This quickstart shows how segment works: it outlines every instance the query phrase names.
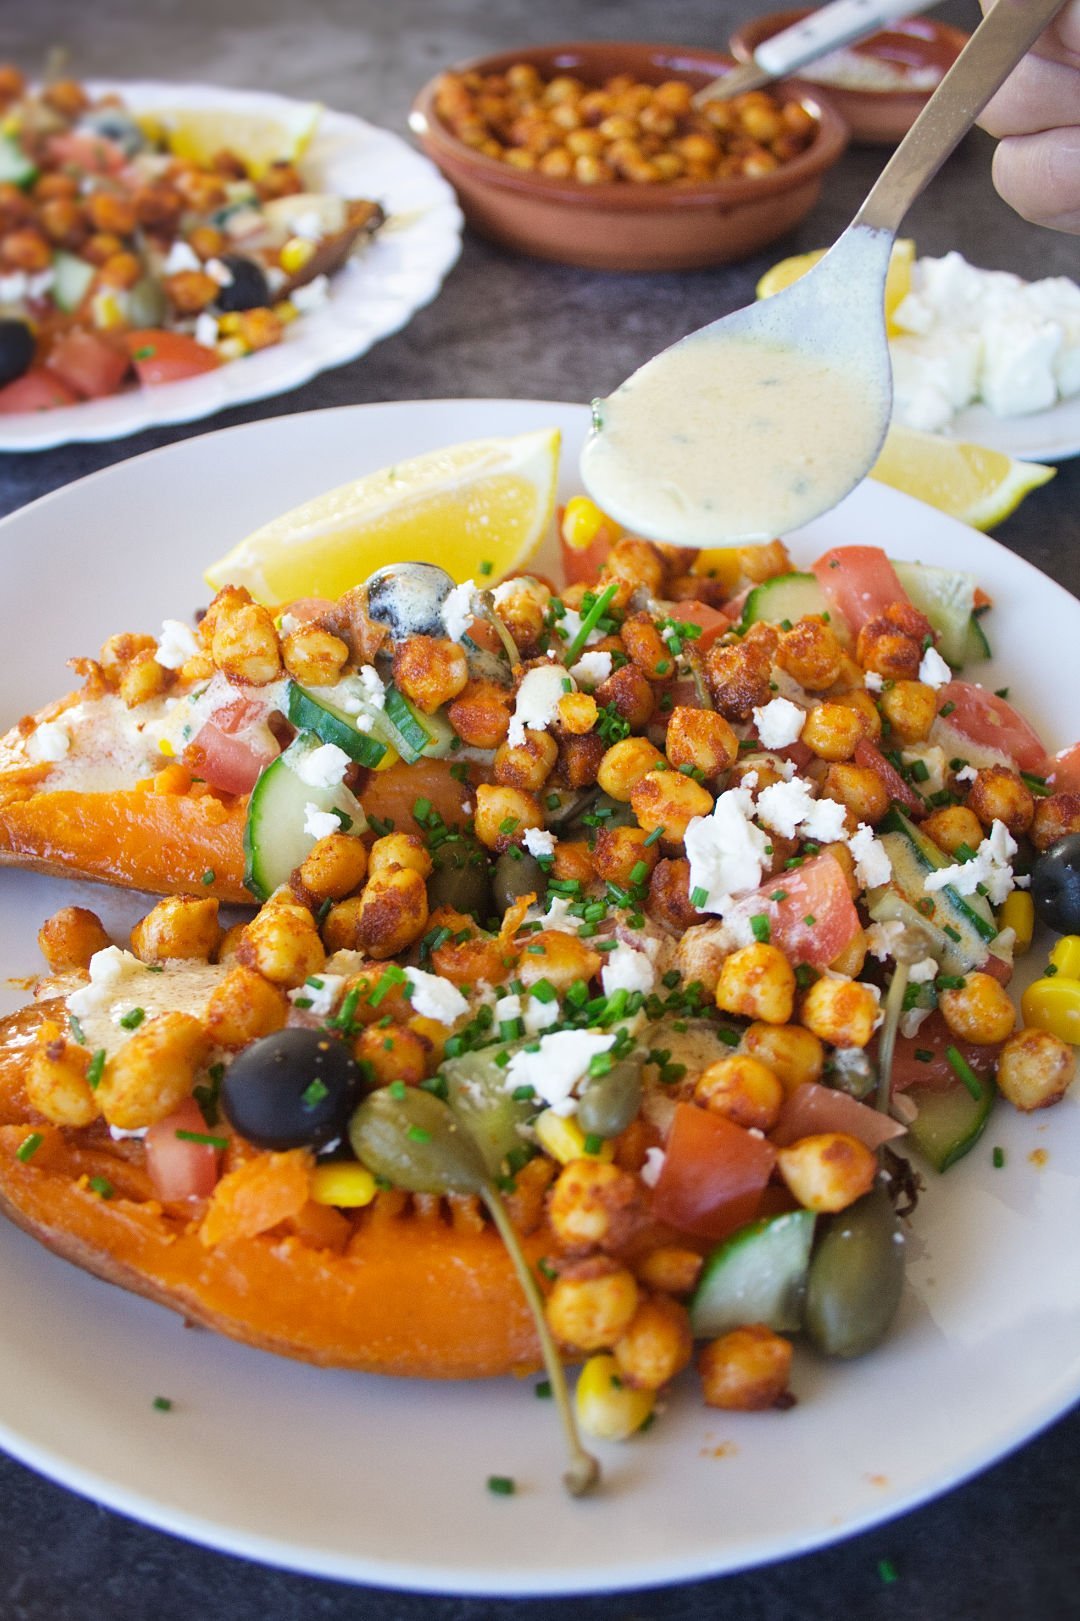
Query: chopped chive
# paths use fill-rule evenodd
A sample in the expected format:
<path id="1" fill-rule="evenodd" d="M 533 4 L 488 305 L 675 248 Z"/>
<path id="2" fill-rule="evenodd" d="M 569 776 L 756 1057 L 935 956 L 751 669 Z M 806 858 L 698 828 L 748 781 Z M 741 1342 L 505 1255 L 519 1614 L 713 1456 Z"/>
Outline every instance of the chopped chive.
<path id="1" fill-rule="evenodd" d="M 662 825 L 650 832 L 644 841 L 645 848 L 651 846 L 657 842 L 663 835 L 666 828 Z"/>
<path id="2" fill-rule="evenodd" d="M 942 718 L 946 718 L 955 711 L 956 706 L 954 702 L 949 701 L 939 710 L 939 714 Z"/>
<path id="3" fill-rule="evenodd" d="M 481 576 L 491 576 L 494 566 L 492 560 L 484 559 L 479 563 L 479 572 Z"/>
<path id="4" fill-rule="evenodd" d="M 808 927 L 813 927 L 816 923 L 816 917 L 812 914 L 808 914 L 804 916 L 803 921 L 804 925 Z"/>
<path id="5" fill-rule="evenodd" d="M 328 1094 L 328 1088 L 320 1078 L 315 1077 L 301 1094 L 301 1102 L 305 1108 L 312 1108 L 324 1099 Z"/>
<path id="6" fill-rule="evenodd" d="M 704 908 L 708 898 L 708 893 L 706 889 L 700 886 L 696 886 L 691 893 L 690 898 L 691 905 L 700 910 Z"/>
<path id="7" fill-rule="evenodd" d="M 966 980 L 963 976 L 951 975 L 938 975 L 936 981 L 936 985 L 939 990 L 962 989 L 966 987 Z"/>
<path id="8" fill-rule="evenodd" d="M 1051 978 L 1057 975 L 1059 971 L 1058 965 L 1049 962 L 1044 969 L 1044 977 L 1048 977 Z"/>
<path id="9" fill-rule="evenodd" d="M 771 893 L 770 898 L 773 901 L 778 903 L 787 898 L 788 891 L 781 889 L 779 889 Z"/>
<path id="10" fill-rule="evenodd" d="M 999 1169 L 1004 1167 L 1005 1163 L 1005 1156 L 1004 1149 L 999 1146 L 995 1146 L 992 1152 L 992 1163 L 995 1168 Z"/>
<path id="11" fill-rule="evenodd" d="M 145 1010 L 139 1005 L 130 1010 L 120 1018 L 119 1022 L 122 1027 L 128 1030 L 134 1030 L 146 1019 Z"/>
<path id="12" fill-rule="evenodd" d="M 894 1584 L 898 1579 L 898 1571 L 892 1561 L 887 1559 L 880 1559 L 878 1563 L 878 1574 L 881 1581 L 886 1584 Z"/>
<path id="13" fill-rule="evenodd" d="M 205 886 L 211 886 L 215 881 L 217 876 L 213 868 L 207 868 L 201 876 L 201 883 Z"/>
<path id="14" fill-rule="evenodd" d="M 552 1387 L 550 1381 L 545 1379 L 538 1382 L 534 1388 L 534 1394 L 541 1399 L 550 1399 L 552 1395 Z"/>
<path id="15" fill-rule="evenodd" d="M 81 1024 L 77 1016 L 73 1013 L 69 1015 L 69 1028 L 76 1042 L 81 1045 L 86 1045 L 86 1038 Z"/>
<path id="16" fill-rule="evenodd" d="M 567 664 L 573 664 L 584 647 L 589 635 L 597 625 L 615 596 L 617 587 L 613 581 L 595 600 L 582 620 L 579 629 L 566 650 L 565 659 Z"/>
<path id="17" fill-rule="evenodd" d="M 86 1075 L 87 1083 L 91 1089 L 96 1089 L 102 1078 L 106 1057 L 106 1052 L 104 1048 L 99 1048 L 93 1053 Z"/>
<path id="18" fill-rule="evenodd" d="M 487 1480 L 487 1489 L 494 1495 L 510 1496 L 516 1492 L 516 1484 L 512 1476 L 490 1475 Z"/>
<path id="19" fill-rule="evenodd" d="M 590 1133 L 585 1136 L 583 1147 L 586 1155 L 595 1156 L 601 1152 L 603 1147 L 603 1138 L 596 1134 Z"/>
<path id="20" fill-rule="evenodd" d="M 946 1050 L 946 1057 L 949 1064 L 958 1078 L 976 1101 L 981 1101 L 984 1095 L 982 1084 L 963 1056 L 955 1046 L 949 1046 Z"/>
<path id="21" fill-rule="evenodd" d="M 114 1189 L 108 1179 L 102 1176 L 89 1177 L 88 1187 L 104 1200 L 110 1199 L 113 1195 Z"/>
<path id="22" fill-rule="evenodd" d="M 421 1144 L 425 1144 L 431 1141 L 431 1133 L 421 1127 L 415 1125 L 411 1125 L 407 1128 L 406 1135 L 411 1141 Z"/>
<path id="23" fill-rule="evenodd" d="M 995 695 L 1003 699 L 1008 699 L 1010 688 L 1006 686 L 1000 689 L 995 689 Z"/>
<path id="24" fill-rule="evenodd" d="M 174 1136 L 179 1140 L 210 1146 L 223 1153 L 228 1147 L 228 1139 L 220 1136 L 177 1128 Z"/>
<path id="25" fill-rule="evenodd" d="M 750 926 L 755 939 L 758 943 L 769 943 L 771 932 L 770 920 L 766 914 L 756 914 L 750 918 Z"/>
<path id="26" fill-rule="evenodd" d="M 956 943 L 960 942 L 962 938 L 961 932 L 952 927 L 951 925 L 945 924 L 943 927 L 943 932 Z"/>
<path id="27" fill-rule="evenodd" d="M 171 1411 L 173 1407 L 173 1401 L 169 1398 L 162 1396 L 156 1396 L 153 1400 L 152 1406 L 156 1411 L 165 1412 Z"/>
<path id="28" fill-rule="evenodd" d="M 915 1060 L 924 1063 L 932 1062 L 934 1058 L 934 1054 L 932 1050 L 922 1049 L 915 1049 L 914 1054 Z"/>
<path id="29" fill-rule="evenodd" d="M 407 1091 L 404 1081 L 398 1080 L 391 1083 L 387 1089 L 389 1095 L 396 1101 L 400 1101 L 405 1099 L 407 1095 Z"/>
<path id="30" fill-rule="evenodd" d="M 16 1151 L 16 1158 L 22 1163 L 28 1163 L 43 1143 L 44 1139 L 41 1133 L 33 1132 L 25 1137 Z"/>
<path id="31" fill-rule="evenodd" d="M 928 780 L 930 772 L 925 760 L 918 758 L 910 766 L 910 774 L 912 779 L 917 782 L 922 782 Z"/>

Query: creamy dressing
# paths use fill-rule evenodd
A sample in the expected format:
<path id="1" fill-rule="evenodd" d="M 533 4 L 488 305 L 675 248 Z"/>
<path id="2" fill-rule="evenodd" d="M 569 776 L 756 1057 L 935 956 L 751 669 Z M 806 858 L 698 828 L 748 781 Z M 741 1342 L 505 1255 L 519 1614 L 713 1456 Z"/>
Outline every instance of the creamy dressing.
<path id="1" fill-rule="evenodd" d="M 69 1009 L 76 1017 L 89 1050 L 104 1049 L 110 1057 L 152 1018 L 167 1012 L 181 1011 L 203 1019 L 209 999 L 228 971 L 229 965 L 177 960 L 165 963 L 160 971 L 115 948 L 97 955 L 109 959 L 109 972 L 90 981 L 80 981 L 66 998 Z M 132 1030 L 124 1027 L 119 1021 L 140 1007 L 146 1018 Z"/>
<path id="2" fill-rule="evenodd" d="M 730 540 L 764 540 L 799 526 L 836 503 L 874 460 L 880 437 L 880 420 L 854 356 L 837 356 L 720 330 L 691 337 L 648 363 L 602 404 L 600 429 L 592 435 L 582 455 L 582 476 L 602 509 L 651 537 L 688 545 L 708 545 Z"/>

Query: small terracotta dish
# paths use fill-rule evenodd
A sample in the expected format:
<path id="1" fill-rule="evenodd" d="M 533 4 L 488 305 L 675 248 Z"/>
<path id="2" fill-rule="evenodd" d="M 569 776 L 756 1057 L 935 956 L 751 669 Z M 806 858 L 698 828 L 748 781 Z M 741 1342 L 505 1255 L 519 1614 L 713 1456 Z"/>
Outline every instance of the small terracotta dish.
<path id="1" fill-rule="evenodd" d="M 895 145 L 903 138 L 937 86 L 924 81 L 935 72 L 939 83 L 970 37 L 960 29 L 923 17 L 902 18 L 845 50 L 845 58 L 862 58 L 874 68 L 917 77 L 911 88 L 878 88 L 845 86 L 838 81 L 812 78 L 817 68 L 810 63 L 803 71 L 803 80 L 822 90 L 848 124 L 853 141 L 860 144 Z M 730 50 L 740 62 L 749 62 L 762 42 L 810 15 L 811 7 L 774 12 L 748 21 L 730 37 Z"/>
<path id="2" fill-rule="evenodd" d="M 681 183 L 646 184 L 620 180 L 590 184 L 520 169 L 465 145 L 438 116 L 435 104 L 440 74 L 421 89 L 413 104 L 409 124 L 425 151 L 455 188 L 470 226 L 503 245 L 537 257 L 594 269 L 658 271 L 700 268 L 745 259 L 790 230 L 814 207 L 825 174 L 840 158 L 848 139 L 845 123 L 816 89 L 787 80 L 784 93 L 805 108 L 817 126 L 808 147 L 770 173 Z M 707 50 L 663 44 L 593 42 L 527 47 L 486 56 L 455 66 L 450 72 L 502 73 L 516 63 L 531 64 L 544 79 L 566 73 L 596 87 L 622 73 L 648 85 L 683 79 L 695 90 L 732 68 L 731 58 Z"/>

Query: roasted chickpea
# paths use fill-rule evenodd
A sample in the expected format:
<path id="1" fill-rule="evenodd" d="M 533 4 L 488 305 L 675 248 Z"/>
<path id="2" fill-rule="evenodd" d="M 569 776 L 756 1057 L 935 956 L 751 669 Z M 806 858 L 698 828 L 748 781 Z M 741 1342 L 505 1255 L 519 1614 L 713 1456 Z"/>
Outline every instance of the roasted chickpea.
<path id="1" fill-rule="evenodd" d="M 216 617 L 212 637 L 211 648 L 214 664 L 235 684 L 260 686 L 269 684 L 280 677 L 282 665 L 277 635 L 271 614 L 266 608 L 253 602 L 230 601 Z"/>
<path id="2" fill-rule="evenodd" d="M 625 1332 L 612 1348 L 623 1381 L 635 1389 L 660 1390 L 688 1366 L 693 1354 L 693 1338 L 686 1309 L 666 1293 L 642 1300 Z"/>
<path id="3" fill-rule="evenodd" d="M 647 835 L 642 828 L 630 826 L 598 829 L 594 850 L 592 854 L 594 870 L 599 877 L 623 886 L 633 883 L 645 884 L 659 860 L 655 841 L 651 846 L 646 843 Z"/>
<path id="4" fill-rule="evenodd" d="M 592 1249 L 618 1249 L 626 1243 L 645 1215 L 642 1187 L 637 1177 L 611 1163 L 586 1158 L 572 1161 L 561 1171 L 551 1191 L 548 1208 L 549 1222 L 563 1250 L 569 1253 L 587 1252 Z"/>
<path id="5" fill-rule="evenodd" d="M 506 741 L 513 698 L 509 690 L 491 680 L 468 680 L 460 694 L 448 705 L 447 716 L 454 730 L 466 745 L 483 749 L 496 749 Z"/>
<path id="6" fill-rule="evenodd" d="M 824 1132 L 803 1138 L 778 1151 L 777 1166 L 786 1185 L 803 1207 L 821 1213 L 835 1213 L 846 1208 L 871 1189 L 877 1172 L 877 1156 L 857 1138 L 841 1132 Z"/>
<path id="7" fill-rule="evenodd" d="M 433 714 L 443 705 L 463 692 L 468 683 L 468 665 L 463 647 L 447 639 L 424 636 L 411 636 L 396 643 L 393 658 L 394 680 L 399 689 L 426 714 Z"/>
<path id="8" fill-rule="evenodd" d="M 761 707 L 769 701 L 771 694 L 769 682 L 772 655 L 745 641 L 738 645 L 715 643 L 705 655 L 705 674 L 711 696 L 718 712 L 732 723 L 743 723 L 749 721 L 755 708 Z"/>
<path id="9" fill-rule="evenodd" d="M 118 192 L 99 190 L 88 194 L 85 207 L 90 220 L 95 230 L 114 234 L 122 237 L 131 235 L 136 227 L 136 214 L 134 205 L 128 197 Z"/>
<path id="10" fill-rule="evenodd" d="M 921 641 L 914 639 L 883 616 L 869 621 L 859 631 L 856 644 L 856 658 L 863 669 L 877 674 L 886 679 L 916 681 L 922 658 Z"/>
<path id="11" fill-rule="evenodd" d="M 391 833 L 378 838 L 371 847 L 369 855 L 369 872 L 372 879 L 399 868 L 414 871 L 426 880 L 433 870 L 433 859 L 424 841 L 418 834 Z"/>
<path id="12" fill-rule="evenodd" d="M 673 668 L 673 656 L 648 613 L 640 612 L 626 616 L 620 632 L 624 647 L 633 663 L 651 680 L 663 680 L 671 676 Z"/>
<path id="13" fill-rule="evenodd" d="M 861 717 L 865 736 L 872 742 L 877 742 L 881 737 L 883 729 L 882 717 L 870 695 L 862 686 L 862 671 L 857 670 L 859 684 L 857 688 L 839 693 L 832 698 L 833 703 L 853 710 Z"/>
<path id="14" fill-rule="evenodd" d="M 26 1070 L 25 1087 L 27 1102 L 48 1120 L 60 1126 L 84 1127 L 97 1118 L 100 1108 L 96 1094 L 87 1081 L 91 1058 L 88 1048 L 77 1044 L 55 1021 L 45 1020 L 38 1026 Z"/>
<path id="15" fill-rule="evenodd" d="M 209 1053 L 209 1034 L 201 1021 L 184 1012 L 166 1012 L 148 1019 L 113 1056 L 107 1059 L 97 1097 L 108 1124 L 128 1131 L 151 1125 L 172 1113 L 191 1094 L 199 1067 Z"/>
<path id="16" fill-rule="evenodd" d="M 627 598 L 636 588 L 643 587 L 653 595 L 659 594 L 664 578 L 664 566 L 660 554 L 651 542 L 626 534 L 614 542 L 599 577 L 604 584 L 615 582 L 625 588 Z"/>
<path id="17" fill-rule="evenodd" d="M 796 985 L 794 971 L 781 950 L 772 944 L 758 942 L 735 951 L 723 962 L 716 989 L 716 1005 L 724 1011 L 775 1025 L 785 1025 L 790 1021 L 793 1010 Z"/>
<path id="18" fill-rule="evenodd" d="M 368 1066 L 378 1085 L 387 1085 L 400 1081 L 407 1085 L 418 1085 L 428 1072 L 431 1050 L 430 1043 L 416 1031 L 406 1026 L 396 1025 L 382 1027 L 379 1022 L 368 1026 L 354 1042 L 354 1054 L 359 1061 Z"/>
<path id="19" fill-rule="evenodd" d="M 205 1020 L 210 1039 L 214 1045 L 239 1050 L 254 1040 L 284 1028 L 290 1005 L 282 988 L 271 983 L 253 969 L 237 964 L 228 971 L 215 988 L 207 1003 Z"/>
<path id="20" fill-rule="evenodd" d="M 68 79 L 53 81 L 44 87 L 41 93 L 43 101 L 66 118 L 73 119 L 86 110 L 90 103 L 88 93 L 78 81 Z"/>
<path id="21" fill-rule="evenodd" d="M 592 949 L 587 941 L 559 930 L 542 930 L 528 937 L 529 950 L 521 957 L 517 971 L 518 977 L 527 988 L 541 980 L 547 980 L 559 993 L 564 993 L 577 981 L 587 982 L 599 972 L 602 964 L 601 954 Z"/>
<path id="22" fill-rule="evenodd" d="M 633 787 L 630 798 L 639 825 L 649 834 L 661 829 L 661 838 L 669 845 L 682 842 L 691 819 L 709 815 L 713 807 L 713 796 L 702 785 L 678 772 L 653 770 L 645 773 Z"/>
<path id="23" fill-rule="evenodd" d="M 548 732 L 525 728 L 525 743 L 514 745 L 504 742 L 496 750 L 492 771 L 495 784 L 535 793 L 541 789 L 554 768 L 558 755 L 558 745 Z"/>
<path id="24" fill-rule="evenodd" d="M 304 891 L 318 902 L 328 899 L 339 900 L 357 890 L 365 877 L 368 865 L 367 849 L 358 838 L 342 833 L 332 833 L 318 840 L 312 848 L 298 870 L 299 881 Z"/>
<path id="25" fill-rule="evenodd" d="M 586 1351 L 612 1348 L 626 1332 L 638 1307 L 640 1296 L 636 1280 L 628 1268 L 599 1255 L 571 1265 L 561 1271 L 546 1301 L 546 1314 L 551 1331 L 562 1344 Z"/>
<path id="26" fill-rule="evenodd" d="M 146 650 L 135 655 L 122 671 L 118 684 L 119 694 L 128 708 L 134 708 L 164 693 L 173 681 L 173 673 L 157 663 L 153 652 Z"/>
<path id="27" fill-rule="evenodd" d="M 997 1083 L 1004 1096 L 1018 1109 L 1029 1112 L 1059 1103 L 1076 1075 L 1075 1051 L 1060 1038 L 1047 1031 L 1034 1028 L 1024 1028 L 1007 1039 L 1000 1055 L 997 1070 Z"/>
<path id="28" fill-rule="evenodd" d="M 717 776 L 731 768 L 738 757 L 739 747 L 738 739 L 728 722 L 716 712 L 677 705 L 671 712 L 665 743 L 665 752 L 670 763 L 678 770 L 685 766 L 694 768 L 707 778 Z"/>
<path id="29" fill-rule="evenodd" d="M 650 918 L 673 934 L 679 936 L 701 919 L 690 901 L 690 863 L 684 858 L 666 859 L 658 861 L 650 880 L 646 911 Z"/>
<path id="30" fill-rule="evenodd" d="M 979 1045 L 993 1045 L 1006 1040 L 1015 1027 L 1015 1008 L 1005 988 L 989 974 L 977 971 L 966 973 L 964 986 L 940 991 L 938 1001 L 939 1008 L 951 1032 L 962 1040 Z"/>
<path id="31" fill-rule="evenodd" d="M 7 231 L 0 239 L 0 263 L 10 270 L 26 272 L 32 274 L 48 269 L 52 261 L 52 248 L 46 236 L 35 226 L 28 225 Z"/>
<path id="32" fill-rule="evenodd" d="M 596 700 L 592 695 L 581 692 L 564 693 L 558 702 L 559 726 L 572 735 L 582 736 L 592 731 L 598 719 L 598 706 Z"/>
<path id="33" fill-rule="evenodd" d="M 665 758 L 660 751 L 646 739 L 639 737 L 629 737 L 612 745 L 603 756 L 597 775 L 598 784 L 610 797 L 625 803 L 630 802 L 634 787 Z"/>
<path id="34" fill-rule="evenodd" d="M 97 286 L 127 290 L 133 288 L 143 275 L 143 265 L 136 254 L 126 251 L 108 256 L 101 265 L 97 277 Z"/>
<path id="35" fill-rule="evenodd" d="M 820 1080 L 824 1065 L 824 1047 L 818 1036 L 802 1026 L 790 1024 L 774 1025 L 756 1021 L 745 1030 L 742 1040 L 742 1051 L 761 1061 L 779 1080 L 786 1094 L 793 1092 L 798 1086 Z"/>
<path id="36" fill-rule="evenodd" d="M 78 248 L 88 234 L 88 227 L 84 211 L 77 199 L 67 196 L 57 196 L 42 202 L 39 214 L 39 221 L 42 229 L 51 242 L 70 251 Z"/>
<path id="37" fill-rule="evenodd" d="M 1080 832 L 1080 793 L 1062 792 L 1037 800 L 1030 836 L 1035 848 L 1041 852 L 1048 850 L 1061 839 L 1072 833 Z"/>
<path id="38" fill-rule="evenodd" d="M 967 807 L 988 831 L 996 819 L 1002 822 L 1015 837 L 1031 830 L 1035 813 L 1035 800 L 1031 790 L 1018 774 L 999 764 L 979 770 L 969 792 Z"/>
<path id="39" fill-rule="evenodd" d="M 156 963 L 176 959 L 209 961 L 216 952 L 222 933 L 218 920 L 218 902 L 215 898 L 178 895 L 163 898 L 131 931 L 131 949 L 142 961 Z"/>
<path id="40" fill-rule="evenodd" d="M 824 691 L 836 681 L 840 672 L 843 658 L 843 650 L 832 629 L 819 616 L 806 616 L 781 635 L 775 661 L 805 689 L 812 692 Z"/>
<path id="41" fill-rule="evenodd" d="M 749 1324 L 705 1345 L 699 1354 L 698 1365 L 706 1405 L 724 1410 L 757 1411 L 777 1405 L 786 1394 L 792 1361 L 792 1345 L 763 1324 Z"/>
<path id="42" fill-rule="evenodd" d="M 635 1268 L 639 1281 L 647 1287 L 665 1294 L 684 1296 L 690 1294 L 696 1284 L 702 1268 L 703 1258 L 697 1251 L 672 1244 L 662 1244 L 647 1251 L 635 1261 Z"/>
<path id="43" fill-rule="evenodd" d="M 55 973 L 88 968 L 91 959 L 96 953 L 109 947 L 111 942 L 98 916 L 90 910 L 74 906 L 61 908 L 45 920 L 37 936 L 38 944 L 51 970 Z"/>
<path id="44" fill-rule="evenodd" d="M 936 844 L 950 855 L 956 855 L 963 845 L 974 852 L 983 838 L 983 829 L 975 813 L 965 806 L 945 806 L 932 812 L 922 823 L 922 831 Z"/>
<path id="45" fill-rule="evenodd" d="M 349 647 L 344 641 L 313 624 L 303 624 L 286 636 L 282 646 L 283 662 L 289 674 L 302 685 L 329 686 L 337 682 L 349 659 Z"/>
<path id="46" fill-rule="evenodd" d="M 274 898 L 245 928 L 243 938 L 237 952 L 237 960 L 254 969 L 271 982 L 289 988 L 301 985 L 312 973 L 318 973 L 325 963 L 325 953 L 311 912 L 297 903 Z"/>
<path id="47" fill-rule="evenodd" d="M 489 849 L 501 852 L 514 844 L 521 845 L 526 829 L 544 827 L 543 808 L 534 796 L 521 790 L 499 784 L 478 784 L 476 792 L 475 828 L 477 838 Z"/>
<path id="48" fill-rule="evenodd" d="M 848 705 L 827 701 L 814 705 L 808 712 L 800 740 L 820 758 L 830 761 L 844 761 L 851 757 L 864 732 L 861 716 Z"/>
<path id="49" fill-rule="evenodd" d="M 579 789 L 591 786 L 597 781 L 597 775 L 605 753 L 605 744 L 598 732 L 593 731 L 581 736 L 564 733 L 559 737 L 557 761 L 553 779 L 560 784 L 572 789 Z"/>
<path id="50" fill-rule="evenodd" d="M 361 895 L 341 902 L 331 908 L 324 925 L 324 935 L 329 949 L 356 949 L 377 960 L 384 960 L 397 955 L 421 937 L 427 927 L 429 912 L 425 879 L 422 874 L 409 868 L 395 866 L 371 876 Z"/>
<path id="51" fill-rule="evenodd" d="M 820 790 L 820 797 L 831 799 L 845 806 L 857 821 L 873 826 L 884 817 L 890 807 L 890 794 L 881 776 L 872 769 L 844 761 L 830 763 Z"/>
<path id="52" fill-rule="evenodd" d="M 900 679 L 885 687 L 880 697 L 880 710 L 901 743 L 910 744 L 921 742 L 928 737 L 937 712 L 937 694 L 935 689 L 920 681 Z"/>
<path id="53" fill-rule="evenodd" d="M 748 1055 L 732 1054 L 716 1061 L 702 1072 L 694 1086 L 694 1100 L 709 1111 L 723 1116 L 748 1129 L 754 1128 L 767 1133 L 775 1125 L 784 1099 L 784 1088 L 776 1075 L 759 1060 Z"/>
<path id="54" fill-rule="evenodd" d="M 634 729 L 643 729 L 652 717 L 656 706 L 656 697 L 648 676 L 632 662 L 615 671 L 596 687 L 594 695 L 597 705 L 614 711 Z"/>
<path id="55" fill-rule="evenodd" d="M 823 977 L 814 983 L 804 995 L 801 1010 L 802 1023 L 814 1034 L 835 1046 L 865 1047 L 870 1041 L 879 1013 L 878 1001 L 871 987 L 858 981 Z"/>
<path id="56" fill-rule="evenodd" d="M 592 854 L 586 841 L 582 840 L 560 840 L 555 847 L 552 870 L 556 879 L 564 881 L 576 880 L 583 885 L 590 883 L 595 875 L 595 868 Z"/>

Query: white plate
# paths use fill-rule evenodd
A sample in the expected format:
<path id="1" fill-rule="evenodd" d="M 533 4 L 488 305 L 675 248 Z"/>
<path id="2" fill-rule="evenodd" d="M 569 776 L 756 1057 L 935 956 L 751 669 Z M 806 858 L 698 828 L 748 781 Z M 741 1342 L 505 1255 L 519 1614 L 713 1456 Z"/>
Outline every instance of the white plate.
<path id="1" fill-rule="evenodd" d="M 1075 1262 L 1075 1167 L 1080 1159 L 1080 1106 L 1072 1098 L 1043 1117 L 1023 1118 L 1002 1106 L 980 1146 L 943 1179 L 932 1178 L 916 1218 L 907 1296 L 889 1344 L 852 1366 L 796 1356 L 794 1410 L 753 1416 L 708 1412 L 688 1375 L 651 1433 L 623 1447 L 602 1446 L 606 1488 L 594 1501 L 570 1503 L 559 1490 L 560 1443 L 553 1411 L 524 1383 L 423 1384 L 318 1371 L 183 1328 L 174 1315 L 89 1278 L 0 1223 L 0 1442 L 17 1457 L 60 1482 L 142 1520 L 216 1547 L 302 1571 L 439 1592 L 535 1593 L 635 1587 L 724 1572 L 826 1544 L 948 1489 L 1060 1415 L 1080 1391 L 1080 1271 Z M 275 419 L 204 436 L 125 462 L 36 502 L 0 524 L 5 630 L 4 723 L 64 689 L 64 660 L 118 629 L 151 628 L 205 600 L 199 569 L 252 527 L 320 490 L 425 449 L 486 434 L 560 424 L 567 438 L 562 496 L 575 490 L 576 457 L 589 416 L 583 407 L 517 402 L 454 401 L 362 406 Z M 879 542 L 896 555 L 973 568 L 996 601 L 990 635 L 1004 655 L 992 674 L 1059 746 L 1075 738 L 1075 702 L 1062 682 L 1063 650 L 1080 640 L 1080 604 L 1001 546 L 886 488 L 868 483 L 793 543 L 797 558 L 809 561 L 829 542 Z M 34 931 L 53 908 L 74 901 L 104 910 L 110 923 L 139 914 L 138 902 L 99 890 L 7 871 L 0 873 L 0 976 L 35 969 Z M 518 1495 L 493 1498 L 484 1485 L 491 1473 L 514 1476 Z M 1005 1147 L 1005 1169 L 992 1169 L 992 1145 Z M 151 1406 L 159 1393 L 176 1404 L 166 1415 Z M 1028 1161 L 1035 1148 L 1050 1156 L 1040 1171 Z"/>
<path id="2" fill-rule="evenodd" d="M 1006 417 L 996 415 L 983 405 L 972 406 L 959 413 L 949 426 L 947 437 L 1000 450 L 1021 460 L 1055 462 L 1080 455 L 1080 396 L 1074 396 L 1045 411 L 1025 415 Z"/>
<path id="3" fill-rule="evenodd" d="M 459 254 L 463 221 L 452 190 L 431 162 L 396 135 L 350 115 L 325 108 L 300 169 L 311 189 L 380 201 L 389 216 L 388 224 L 332 277 L 328 302 L 290 325 L 282 343 L 192 379 L 146 388 L 132 386 L 113 396 L 40 413 L 0 417 L 0 450 L 42 450 L 69 442 L 111 440 L 160 425 L 190 421 L 301 386 L 322 371 L 360 357 L 377 342 L 397 331 L 434 297 Z M 208 108 L 288 119 L 299 104 L 276 94 L 203 85 L 97 81 L 89 87 L 95 95 L 115 90 L 135 112 Z"/>

